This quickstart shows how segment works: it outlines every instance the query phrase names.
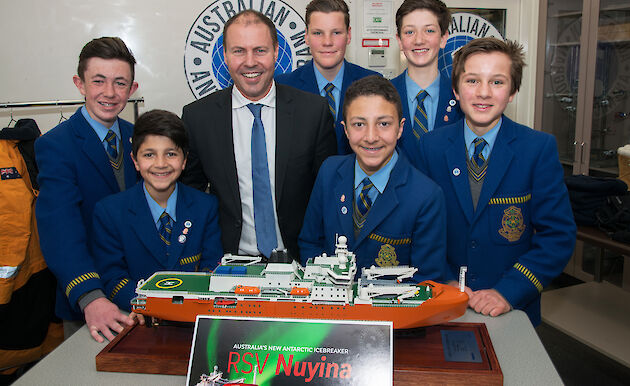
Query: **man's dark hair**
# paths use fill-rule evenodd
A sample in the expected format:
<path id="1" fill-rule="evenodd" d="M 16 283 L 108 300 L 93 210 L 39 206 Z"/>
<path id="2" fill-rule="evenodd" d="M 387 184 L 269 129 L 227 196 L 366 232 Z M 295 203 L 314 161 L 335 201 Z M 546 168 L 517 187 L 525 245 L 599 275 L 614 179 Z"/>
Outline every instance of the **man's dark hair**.
<path id="1" fill-rule="evenodd" d="M 325 13 L 340 12 L 344 15 L 344 21 L 347 29 L 349 28 L 350 24 L 349 8 L 348 7 L 344 0 L 312 0 L 306 7 L 306 11 L 305 15 L 307 30 L 309 27 L 310 19 L 313 12 L 321 12 Z"/>
<path id="2" fill-rule="evenodd" d="M 460 49 L 453 55 L 452 72 L 452 86 L 455 92 L 459 92 L 458 86 L 460 77 L 465 71 L 465 62 L 471 55 L 482 53 L 488 54 L 494 52 L 499 52 L 505 54 L 511 61 L 510 75 L 511 81 L 511 94 L 516 93 L 520 88 L 522 77 L 523 68 L 525 65 L 523 46 L 516 42 L 511 40 L 503 41 L 499 39 L 491 37 L 474 39 Z"/>
<path id="3" fill-rule="evenodd" d="M 273 22 L 268 17 L 261 13 L 257 11 L 249 9 L 250 10 L 245 10 L 235 15 L 228 20 L 225 24 L 223 30 L 223 46 L 225 51 L 227 44 L 227 32 L 229 27 L 234 23 L 244 23 L 244 25 L 255 24 L 263 24 L 267 26 L 273 43 L 274 48 L 278 46 L 277 30 Z M 239 19 L 243 19 L 242 21 Z"/>
<path id="4" fill-rule="evenodd" d="M 134 130 L 132 138 L 132 150 L 134 157 L 137 157 L 138 150 L 148 135 L 153 135 L 168 137 L 176 146 L 182 150 L 185 156 L 189 153 L 189 140 L 186 128 L 182 120 L 176 115 L 168 111 L 155 109 L 144 113 L 138 117 L 134 125 Z"/>
<path id="5" fill-rule="evenodd" d="M 135 77 L 135 67 L 136 61 L 132 53 L 123 41 L 118 37 L 103 37 L 96 39 L 94 39 L 88 43 L 83 47 L 79 56 L 79 61 L 77 71 L 78 76 L 84 81 L 84 75 L 87 68 L 87 63 L 90 58 L 96 57 L 104 59 L 118 59 L 126 62 L 130 65 L 131 75 L 131 81 L 133 81 Z"/>
<path id="6" fill-rule="evenodd" d="M 371 96 L 373 95 L 380 96 L 387 101 L 395 105 L 398 115 L 398 120 L 402 120 L 402 103 L 398 92 L 390 81 L 378 75 L 371 75 L 357 80 L 350 85 L 346 91 L 344 99 L 343 108 L 344 121 L 347 119 L 346 114 L 348 106 L 357 98 L 363 96 Z"/>
<path id="7" fill-rule="evenodd" d="M 440 29 L 441 36 L 443 36 L 448 30 L 449 25 L 451 21 L 451 14 L 445 3 L 439 0 L 405 0 L 396 12 L 396 23 L 398 36 L 400 36 L 401 32 L 403 17 L 417 10 L 427 10 L 433 13 L 437 18 Z"/>

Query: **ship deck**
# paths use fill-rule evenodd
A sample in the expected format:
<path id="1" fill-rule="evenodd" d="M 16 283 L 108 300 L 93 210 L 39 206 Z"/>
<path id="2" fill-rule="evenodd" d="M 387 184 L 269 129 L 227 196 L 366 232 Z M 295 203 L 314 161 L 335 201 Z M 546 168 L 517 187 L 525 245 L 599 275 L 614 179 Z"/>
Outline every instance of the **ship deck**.
<path id="1" fill-rule="evenodd" d="M 211 276 L 209 274 L 189 273 L 157 273 L 141 286 L 141 290 L 166 291 L 208 292 L 209 282 Z"/>

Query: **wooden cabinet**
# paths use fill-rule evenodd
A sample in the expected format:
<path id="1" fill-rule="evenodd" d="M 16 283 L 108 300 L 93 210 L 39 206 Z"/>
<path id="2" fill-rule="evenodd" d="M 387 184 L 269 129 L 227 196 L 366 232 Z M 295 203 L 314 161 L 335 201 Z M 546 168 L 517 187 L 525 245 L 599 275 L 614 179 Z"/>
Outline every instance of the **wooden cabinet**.
<path id="1" fill-rule="evenodd" d="M 630 143 L 630 0 L 542 0 L 540 8 L 536 89 L 535 128 L 553 134 L 557 139 L 560 158 L 568 174 L 582 174 L 612 176 L 618 176 L 617 148 Z"/>

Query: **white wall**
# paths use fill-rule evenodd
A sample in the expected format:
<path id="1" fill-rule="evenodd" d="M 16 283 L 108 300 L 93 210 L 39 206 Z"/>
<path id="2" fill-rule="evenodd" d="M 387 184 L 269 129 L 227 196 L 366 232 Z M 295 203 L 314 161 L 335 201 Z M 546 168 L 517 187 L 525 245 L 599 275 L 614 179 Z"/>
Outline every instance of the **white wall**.
<path id="1" fill-rule="evenodd" d="M 141 105 L 140 112 L 155 108 L 166 109 L 179 114 L 184 105 L 195 99 L 186 82 L 183 65 L 186 37 L 197 16 L 214 1 L 202 0 L 175 1 L 171 0 L 122 0 L 105 2 L 90 0 L 29 0 L 13 1 L 5 0 L 0 3 L 0 21 L 2 61 L 0 65 L 0 103 L 46 100 L 82 99 L 71 80 L 76 71 L 78 55 L 83 45 L 91 39 L 102 36 L 120 36 L 130 47 L 137 59 L 136 78 L 140 85 L 135 97 L 145 97 L 145 103 Z M 528 49 L 527 61 L 530 65 L 526 69 L 522 90 L 516 100 L 519 107 L 513 114 L 520 123 L 533 124 L 534 71 L 536 39 L 537 2 L 529 0 L 480 0 L 474 5 L 509 9 L 507 38 L 520 40 Z M 349 0 L 353 40 L 347 54 L 348 59 L 363 65 L 367 65 L 367 53 L 361 46 L 361 39 L 368 36 L 363 34 L 363 5 L 365 0 Z M 42 131 L 47 131 L 58 123 L 60 116 L 58 107 L 44 108 L 14 109 L 14 118 L 31 117 L 36 119 Z M 308 0 L 284 0 L 303 16 Z M 0 128 L 9 122 L 10 109 L 0 109 Z M 392 35 L 389 51 L 393 57 L 399 56 L 397 44 Z M 462 0 L 447 0 L 448 6 L 470 6 L 470 2 Z M 121 116 L 132 120 L 133 111 L 130 104 Z M 72 114 L 77 107 L 64 107 L 63 112 L 66 117 Z M 394 0 L 394 13 L 402 0 Z M 396 73 L 400 70 L 396 63 Z"/>

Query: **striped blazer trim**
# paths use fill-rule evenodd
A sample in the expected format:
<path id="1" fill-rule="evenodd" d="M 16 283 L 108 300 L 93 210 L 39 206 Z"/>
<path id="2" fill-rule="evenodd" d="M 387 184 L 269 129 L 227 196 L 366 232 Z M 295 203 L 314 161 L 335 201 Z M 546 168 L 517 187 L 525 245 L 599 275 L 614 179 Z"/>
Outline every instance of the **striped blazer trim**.
<path id="1" fill-rule="evenodd" d="M 393 246 L 410 244 L 411 242 L 411 238 L 403 238 L 397 239 L 389 238 L 377 235 L 373 233 L 368 236 L 368 238 L 379 242 L 383 244 L 389 244 Z"/>
<path id="2" fill-rule="evenodd" d="M 116 286 L 115 286 L 110 295 L 110 300 L 113 300 L 114 298 L 117 294 L 125 285 L 129 283 L 129 279 L 125 278 L 121 280 L 120 280 Z"/>
<path id="3" fill-rule="evenodd" d="M 74 288 L 78 285 L 88 280 L 95 279 L 100 279 L 100 277 L 98 273 L 94 272 L 89 272 L 81 275 L 75 278 L 66 286 L 65 293 L 68 298 L 69 294 L 73 288 Z"/>
<path id="4" fill-rule="evenodd" d="M 519 263 L 518 262 L 514 264 L 514 268 L 515 268 L 520 272 L 537 288 L 539 292 L 542 292 L 543 288 L 542 284 L 530 270 Z"/>
<path id="5" fill-rule="evenodd" d="M 517 197 L 495 198 L 490 199 L 489 204 L 492 205 L 496 205 L 517 204 L 524 203 L 530 200 L 531 200 L 531 194 L 526 194 L 528 195 Z"/>
<path id="6" fill-rule="evenodd" d="M 199 261 L 201 257 L 201 253 L 192 256 L 180 259 L 179 264 L 183 266 L 184 265 L 190 264 Z"/>

